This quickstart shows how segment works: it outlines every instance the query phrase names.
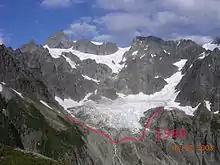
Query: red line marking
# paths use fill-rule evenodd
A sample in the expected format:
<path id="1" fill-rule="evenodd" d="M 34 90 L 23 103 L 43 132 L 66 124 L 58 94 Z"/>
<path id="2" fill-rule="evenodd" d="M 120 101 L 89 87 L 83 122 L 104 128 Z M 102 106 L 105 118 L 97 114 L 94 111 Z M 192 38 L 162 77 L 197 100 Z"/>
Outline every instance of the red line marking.
<path id="1" fill-rule="evenodd" d="M 128 137 L 123 138 L 117 142 L 115 141 L 109 136 L 104 132 L 98 131 L 94 129 L 91 128 L 85 124 L 77 120 L 74 120 L 72 116 L 69 113 L 67 116 L 70 121 L 77 123 L 82 126 L 89 130 L 105 137 L 111 142 L 117 145 L 118 144 L 122 143 L 124 141 L 134 141 L 139 142 L 143 140 L 146 130 L 148 127 L 150 120 L 158 113 L 164 110 L 164 107 L 161 108 L 153 113 L 148 120 L 145 125 L 145 127 L 140 138 L 139 139 Z"/>

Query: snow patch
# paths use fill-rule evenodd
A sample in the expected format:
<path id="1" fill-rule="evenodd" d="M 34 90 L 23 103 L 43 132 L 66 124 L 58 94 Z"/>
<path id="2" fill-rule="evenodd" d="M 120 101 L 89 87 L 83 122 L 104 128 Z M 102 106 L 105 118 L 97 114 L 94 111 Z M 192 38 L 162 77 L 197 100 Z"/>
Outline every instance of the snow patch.
<path id="1" fill-rule="evenodd" d="M 64 100 L 59 97 L 55 96 L 55 100 L 66 110 L 69 108 L 77 106 L 79 106 L 79 103 L 69 98 L 65 99 Z"/>
<path id="2" fill-rule="evenodd" d="M 184 66 L 187 61 L 186 59 L 183 59 L 179 61 L 173 64 L 173 65 L 177 66 L 179 71 L 181 71 L 181 70 Z M 171 75 L 171 77 L 172 77 L 172 76 Z"/>
<path id="3" fill-rule="evenodd" d="M 198 58 L 199 59 L 203 59 L 210 54 L 206 54 L 204 51 L 203 54 L 202 52 Z"/>
<path id="4" fill-rule="evenodd" d="M 21 93 L 20 93 L 17 91 L 13 89 L 12 89 L 14 92 L 22 98 L 24 99 L 24 98 Z"/>
<path id="5" fill-rule="evenodd" d="M 6 83 L 2 82 L 1 83 L 2 85 L 6 85 Z"/>
<path id="6" fill-rule="evenodd" d="M 93 82 L 99 83 L 100 81 L 92 78 L 86 75 L 82 75 L 85 79 L 95 81 Z"/>
<path id="7" fill-rule="evenodd" d="M 40 100 L 41 103 L 50 109 L 54 109 L 47 104 L 47 103 L 42 100 Z"/>
<path id="8" fill-rule="evenodd" d="M 211 42 L 204 44 L 203 47 L 204 48 L 207 50 L 211 50 L 212 52 L 215 48 L 219 48 L 220 50 L 220 46 L 216 44 L 212 44 L 212 40 Z"/>
<path id="9" fill-rule="evenodd" d="M 3 87 L 1 83 L 0 85 L 0 92 L 4 91 L 3 90 Z"/>
<path id="10" fill-rule="evenodd" d="M 141 59 L 146 55 L 144 54 L 139 58 Z"/>
<path id="11" fill-rule="evenodd" d="M 214 111 L 214 114 L 218 114 L 219 112 L 220 111 L 216 111 L 215 113 Z"/>
<path id="12" fill-rule="evenodd" d="M 123 57 L 124 53 L 130 49 L 130 47 L 123 48 L 119 48 L 115 53 L 108 55 L 97 55 L 86 53 L 81 52 L 73 49 L 73 48 L 66 49 L 50 48 L 46 45 L 43 47 L 46 48 L 50 51 L 49 52 L 53 58 L 60 58 L 62 52 L 70 52 L 79 57 L 81 59 L 79 60 L 91 59 L 96 61 L 96 63 L 106 64 L 108 66 L 112 69 L 113 73 L 118 73 L 124 66 L 118 63 L 122 62 L 121 61 Z M 112 59 L 115 63 L 115 64 L 112 63 Z"/>
<path id="13" fill-rule="evenodd" d="M 74 70 L 76 67 L 76 63 L 69 58 L 63 55 L 62 55 L 70 65 Z"/>
<path id="14" fill-rule="evenodd" d="M 152 59 L 154 57 L 156 57 L 156 54 L 151 54 Z"/>
<path id="15" fill-rule="evenodd" d="M 170 52 L 167 52 L 164 48 L 163 50 L 165 53 L 170 55 Z"/>
<path id="16" fill-rule="evenodd" d="M 209 111 L 211 111 L 211 103 L 209 101 L 205 101 L 206 106 Z"/>
<path id="17" fill-rule="evenodd" d="M 92 43 L 96 45 L 103 45 L 103 43 L 102 42 L 90 41 Z"/>
<path id="18" fill-rule="evenodd" d="M 92 94 L 93 93 L 88 93 L 84 98 L 84 99 L 79 102 L 72 100 L 74 99 L 69 98 L 61 99 L 60 97 L 56 96 L 55 95 L 55 99 L 68 113 L 72 113 L 67 109 L 79 106 L 82 106 L 84 102 L 88 100 L 88 96 L 89 98 Z"/>
<path id="19" fill-rule="evenodd" d="M 137 50 L 133 52 L 132 55 L 135 56 L 139 53 L 138 52 Z"/>

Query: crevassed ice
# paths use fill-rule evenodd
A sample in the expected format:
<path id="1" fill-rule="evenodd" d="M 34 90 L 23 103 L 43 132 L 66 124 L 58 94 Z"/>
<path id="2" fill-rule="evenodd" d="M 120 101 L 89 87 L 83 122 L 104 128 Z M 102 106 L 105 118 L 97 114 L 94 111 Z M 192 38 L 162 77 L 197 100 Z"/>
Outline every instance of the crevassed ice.
<path id="1" fill-rule="evenodd" d="M 94 123 L 103 122 L 108 126 L 116 129 L 127 128 L 132 131 L 136 132 L 137 129 L 142 128 L 139 122 L 140 118 L 142 117 L 144 112 L 149 109 L 154 107 L 163 106 L 166 108 L 172 109 L 173 107 L 178 108 L 182 110 L 189 115 L 193 115 L 193 113 L 197 107 L 193 108 L 190 106 L 181 106 L 175 102 L 175 99 L 179 92 L 175 91 L 176 86 L 180 81 L 183 75 L 181 73 L 181 69 L 185 64 L 187 60 L 181 60 L 173 64 L 179 67 L 179 71 L 170 77 L 164 80 L 168 83 L 162 90 L 151 95 L 146 95 L 142 93 L 135 95 L 130 95 L 126 96 L 120 93 L 120 98 L 113 100 L 103 101 L 103 103 L 96 103 L 90 100 L 84 102 L 80 104 L 90 108 L 86 109 L 84 112 L 89 115 L 91 119 Z M 70 101 L 68 106 L 66 103 L 65 107 L 69 107 L 79 106 L 79 104 L 73 102 L 75 101 Z M 68 100 L 64 100 L 64 102 L 68 103 Z"/>

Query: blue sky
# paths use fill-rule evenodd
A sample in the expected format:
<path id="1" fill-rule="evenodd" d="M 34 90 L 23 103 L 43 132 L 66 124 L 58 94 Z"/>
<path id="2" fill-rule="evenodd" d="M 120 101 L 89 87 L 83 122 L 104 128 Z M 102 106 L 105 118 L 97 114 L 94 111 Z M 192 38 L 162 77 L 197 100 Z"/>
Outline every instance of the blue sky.
<path id="1" fill-rule="evenodd" d="M 102 41 L 111 41 L 123 46 L 130 44 L 133 38 L 138 35 L 155 35 L 167 39 L 191 38 L 192 39 L 199 43 L 207 42 L 213 37 L 220 36 L 220 9 L 219 11 L 220 1 L 214 0 L 127 0 L 24 0 L 20 1 L 12 0 L 0 0 L 0 12 L 1 16 L 0 25 L 0 41 L 11 47 L 16 48 L 32 39 L 36 41 L 38 44 L 42 44 L 45 39 L 55 31 L 62 28 L 66 34 L 73 39 L 87 38 L 91 40 Z"/>

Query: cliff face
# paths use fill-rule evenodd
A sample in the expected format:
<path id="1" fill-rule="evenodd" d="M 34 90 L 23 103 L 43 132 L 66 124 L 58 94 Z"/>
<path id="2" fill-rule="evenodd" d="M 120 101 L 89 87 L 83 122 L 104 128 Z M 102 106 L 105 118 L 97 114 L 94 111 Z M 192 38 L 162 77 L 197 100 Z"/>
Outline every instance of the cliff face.
<path id="1" fill-rule="evenodd" d="M 173 165 L 215 165 L 220 163 L 219 142 L 220 117 L 218 112 L 219 108 L 219 61 L 220 51 L 216 49 L 212 51 L 206 50 L 191 40 L 166 41 L 153 36 L 145 37 L 136 37 L 129 49 L 121 49 L 111 43 L 96 45 L 86 40 L 72 42 L 61 32 L 57 32 L 44 43 L 49 47 L 38 46 L 33 40 L 15 51 L 2 45 L 0 47 L 0 134 L 0 143 L 13 148 L 19 148 L 25 151 L 41 154 L 65 164 L 72 165 L 162 165 L 166 164 Z M 134 137 L 139 138 L 148 118 L 162 105 L 166 109 L 153 117 L 142 142 L 128 141 L 116 145 L 110 142 L 107 138 L 68 120 L 67 113 L 71 113 L 74 118 L 99 131 L 104 132 L 103 130 L 117 142 L 124 137 Z M 165 134 L 161 134 L 161 138 L 157 139 L 157 127 L 163 132 L 167 128 L 171 130 L 185 128 L 187 134 L 184 139 L 176 138 L 164 138 Z M 172 146 L 181 142 L 194 146 L 193 150 L 187 150 L 173 151 Z M 210 145 L 214 146 L 214 151 L 198 151 L 198 145 Z M 138 124 L 139 132 L 133 132 L 130 128 L 135 128 Z M 116 67 L 119 72 L 114 72 Z"/>

